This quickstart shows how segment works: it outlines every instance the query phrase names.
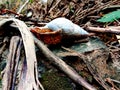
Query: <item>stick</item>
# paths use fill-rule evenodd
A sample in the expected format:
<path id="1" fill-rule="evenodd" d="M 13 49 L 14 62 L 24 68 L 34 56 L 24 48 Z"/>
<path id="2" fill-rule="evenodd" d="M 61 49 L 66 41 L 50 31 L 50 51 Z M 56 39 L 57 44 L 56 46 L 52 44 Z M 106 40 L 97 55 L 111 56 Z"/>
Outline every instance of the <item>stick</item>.
<path id="1" fill-rule="evenodd" d="M 62 60 L 58 57 L 53 54 L 43 43 L 36 38 L 34 38 L 35 43 L 36 43 L 39 48 L 48 59 L 61 70 L 70 78 L 74 81 L 78 83 L 80 85 L 81 85 L 90 90 L 96 90 L 96 89 L 84 80 L 73 68 L 68 65 Z"/>
<path id="2" fill-rule="evenodd" d="M 120 81 L 113 79 L 109 78 L 105 78 L 108 80 L 105 81 L 109 80 L 107 81 L 112 81 L 116 83 L 120 84 Z"/>
<path id="3" fill-rule="evenodd" d="M 62 1 L 61 0 L 57 1 L 57 2 L 54 6 L 50 8 L 49 13 Z"/>
<path id="4" fill-rule="evenodd" d="M 6 43 L 3 43 L 3 45 L 0 49 L 0 54 L 2 54 L 6 46 Z"/>
<path id="5" fill-rule="evenodd" d="M 88 31 L 96 32 L 100 33 L 104 33 L 117 34 L 117 35 L 120 34 L 120 30 L 113 28 L 108 28 L 110 27 L 106 28 L 94 27 L 87 26 L 86 29 Z"/>
<path id="6" fill-rule="evenodd" d="M 22 10 L 29 2 L 29 0 L 27 0 L 20 8 L 17 13 L 18 14 L 20 14 Z"/>
<path id="7" fill-rule="evenodd" d="M 110 90 L 110 88 L 105 82 L 102 78 L 94 68 L 94 66 L 89 63 L 90 59 L 89 61 L 89 58 L 88 58 L 84 55 L 80 53 L 75 51 L 68 48 L 62 47 L 64 49 L 70 52 L 73 52 L 75 54 L 76 53 L 80 59 L 82 59 L 87 66 L 87 67 L 92 75 L 93 75 L 96 81 L 106 90 Z"/>

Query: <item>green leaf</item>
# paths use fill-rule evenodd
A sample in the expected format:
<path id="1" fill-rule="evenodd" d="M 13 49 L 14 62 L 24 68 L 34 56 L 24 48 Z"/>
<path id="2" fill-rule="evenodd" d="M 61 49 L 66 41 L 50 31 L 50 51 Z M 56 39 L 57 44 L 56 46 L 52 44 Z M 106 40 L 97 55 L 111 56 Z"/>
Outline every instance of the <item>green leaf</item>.
<path id="1" fill-rule="evenodd" d="M 30 3 L 34 2 L 32 1 L 34 0 L 29 0 Z"/>
<path id="2" fill-rule="evenodd" d="M 112 22 L 120 18 L 120 10 L 116 10 L 118 11 L 114 11 L 109 13 L 105 15 L 101 18 L 96 21 L 104 23 L 111 22 Z"/>

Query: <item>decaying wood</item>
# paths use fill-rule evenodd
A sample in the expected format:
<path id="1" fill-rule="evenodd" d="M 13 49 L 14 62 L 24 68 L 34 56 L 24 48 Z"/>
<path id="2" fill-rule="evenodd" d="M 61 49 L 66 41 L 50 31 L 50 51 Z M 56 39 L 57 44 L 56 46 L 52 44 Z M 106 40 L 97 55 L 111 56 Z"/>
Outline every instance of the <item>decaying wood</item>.
<path id="1" fill-rule="evenodd" d="M 2 82 L 3 86 L 2 89 L 5 90 L 14 90 L 15 86 L 15 83 L 17 71 L 18 64 L 20 56 L 21 44 L 22 41 L 21 41 L 19 37 L 15 36 L 13 37 L 12 38 L 10 44 L 9 53 L 7 61 L 7 63 L 3 77 L 3 84 Z"/>
<path id="2" fill-rule="evenodd" d="M 23 60 L 27 63 L 25 64 L 24 62 L 23 69 L 20 79 L 19 84 L 17 89 L 20 90 L 40 90 L 38 89 L 44 90 L 43 86 L 41 84 L 38 79 L 38 75 L 37 77 L 38 74 L 36 69 L 37 63 L 35 51 L 35 47 L 33 37 L 30 31 L 24 22 L 21 21 L 17 19 L 12 18 L 10 19 L 5 19 L 1 21 L 0 20 L 0 25 L 1 27 L 4 26 L 4 23 L 7 27 L 8 24 L 8 26 L 13 22 L 15 23 L 18 28 L 19 32 L 20 31 L 23 42 L 23 44 L 25 52 L 25 60 Z M 7 79 L 6 83 L 10 82 Z M 6 88 L 5 90 L 7 90 Z"/>
<path id="3" fill-rule="evenodd" d="M 92 65 L 91 65 L 89 61 L 92 61 L 90 60 L 89 59 L 89 58 L 82 54 L 76 51 L 72 50 L 68 48 L 62 47 L 64 49 L 75 54 L 76 55 L 81 59 L 83 60 L 90 72 L 93 76 L 96 81 L 106 90 L 111 90 L 111 87 L 108 85 L 107 84 L 98 73 L 99 72 L 94 69 L 95 67 Z"/>
<path id="4" fill-rule="evenodd" d="M 106 33 L 115 34 L 119 35 L 120 33 L 120 31 L 119 27 L 108 27 L 106 28 L 94 27 L 87 26 L 86 29 L 88 31 L 102 33 Z"/>
<path id="5" fill-rule="evenodd" d="M 27 64 L 25 68 L 27 67 L 27 68 L 26 72 L 23 72 L 24 74 L 22 74 L 20 82 L 18 89 L 19 90 L 34 90 L 32 89 L 37 90 L 40 88 L 42 89 L 40 90 L 44 90 L 43 86 L 41 85 L 38 79 L 37 74 L 38 74 L 35 69 L 38 69 L 35 67 L 37 63 L 35 52 L 35 48 L 32 34 L 31 33 L 29 30 L 29 29 L 24 22 L 21 21 L 16 19 L 13 19 L 13 20 L 17 26 L 20 31 L 22 37 L 25 50 L 26 58 L 26 64 Z M 25 78 L 24 76 L 25 75 Z"/>
<path id="6" fill-rule="evenodd" d="M 48 59 L 49 60 L 61 70 L 70 78 L 77 83 L 81 85 L 90 90 L 96 90 L 96 89 L 84 80 L 73 68 L 68 65 L 62 60 L 58 57 L 53 54 L 41 41 L 36 38 L 34 38 L 34 40 L 37 45 L 42 52 Z"/>

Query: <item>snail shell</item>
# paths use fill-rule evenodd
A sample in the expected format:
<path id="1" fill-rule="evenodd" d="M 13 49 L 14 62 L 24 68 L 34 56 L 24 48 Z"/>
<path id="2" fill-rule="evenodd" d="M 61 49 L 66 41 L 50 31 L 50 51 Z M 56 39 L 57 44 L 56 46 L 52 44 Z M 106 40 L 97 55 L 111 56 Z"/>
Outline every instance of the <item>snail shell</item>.
<path id="1" fill-rule="evenodd" d="M 31 31 L 35 34 L 36 34 L 37 37 L 45 43 L 50 45 L 51 44 L 56 44 L 61 42 L 61 41 L 65 42 L 64 41 L 66 42 L 66 39 L 68 43 L 69 42 L 74 41 L 78 39 L 78 40 L 82 38 L 87 37 L 84 35 L 88 35 L 89 33 L 76 24 L 75 24 L 71 21 L 65 18 L 61 17 L 62 18 L 57 18 L 48 23 L 43 27 L 37 28 L 32 29 Z M 83 35 L 84 37 L 80 37 Z M 54 31 L 54 35 L 53 33 Z M 58 31 L 60 32 L 57 32 Z M 58 33 L 55 33 L 56 32 Z"/>
<path id="2" fill-rule="evenodd" d="M 46 24 L 44 28 L 48 28 L 54 31 L 58 30 L 62 30 L 62 33 L 68 35 L 80 35 L 89 34 L 89 33 L 76 24 L 75 24 L 71 21 L 63 17 L 59 18 L 57 18 Z"/>

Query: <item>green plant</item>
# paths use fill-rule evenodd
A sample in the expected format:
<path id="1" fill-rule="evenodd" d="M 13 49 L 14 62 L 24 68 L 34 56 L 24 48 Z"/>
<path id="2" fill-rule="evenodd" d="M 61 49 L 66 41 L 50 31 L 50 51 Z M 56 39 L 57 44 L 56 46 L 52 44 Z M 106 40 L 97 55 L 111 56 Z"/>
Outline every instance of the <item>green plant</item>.
<path id="1" fill-rule="evenodd" d="M 96 21 L 104 23 L 112 22 L 119 19 L 120 17 L 120 10 L 116 10 L 118 11 L 114 11 L 109 13 L 105 15 L 101 18 Z"/>

